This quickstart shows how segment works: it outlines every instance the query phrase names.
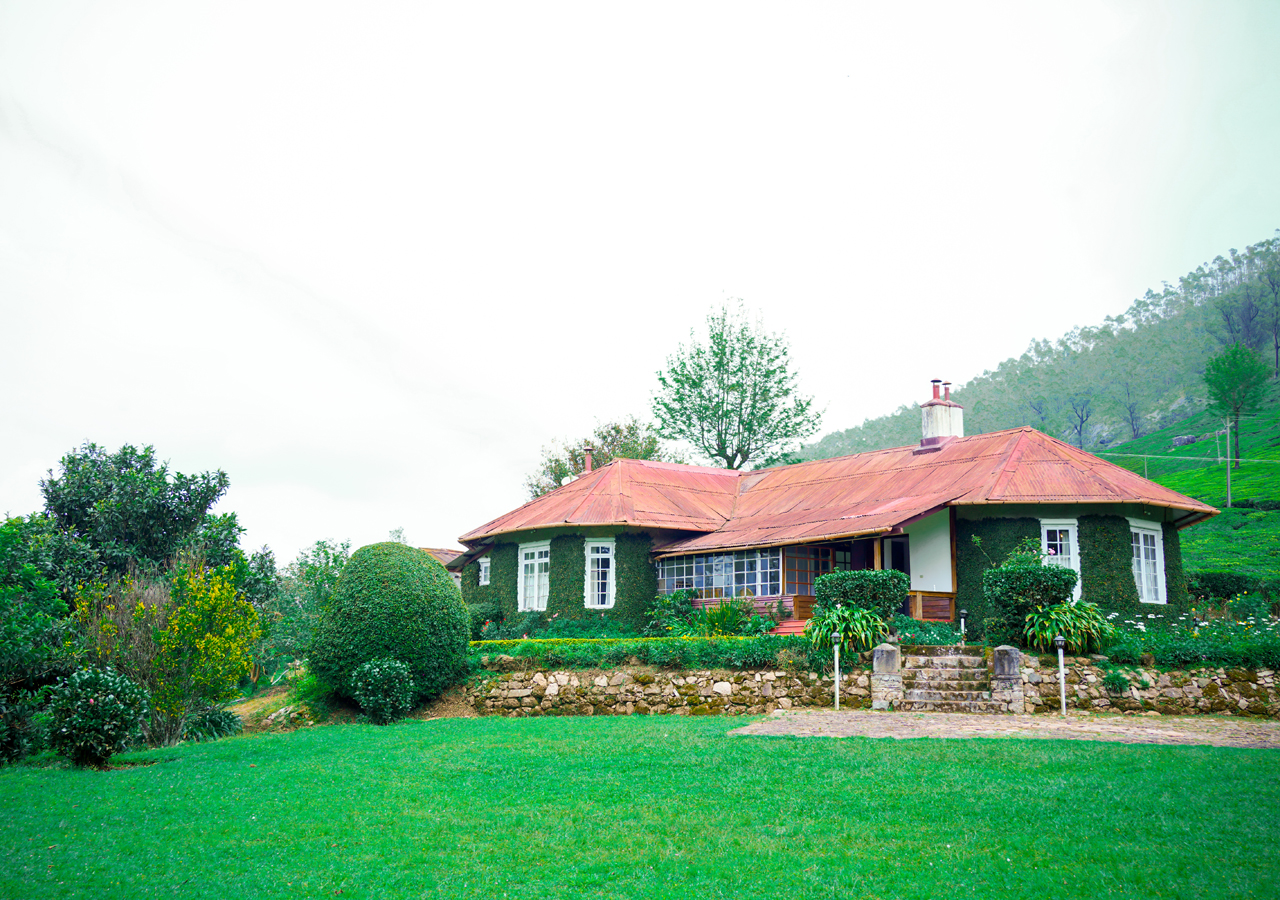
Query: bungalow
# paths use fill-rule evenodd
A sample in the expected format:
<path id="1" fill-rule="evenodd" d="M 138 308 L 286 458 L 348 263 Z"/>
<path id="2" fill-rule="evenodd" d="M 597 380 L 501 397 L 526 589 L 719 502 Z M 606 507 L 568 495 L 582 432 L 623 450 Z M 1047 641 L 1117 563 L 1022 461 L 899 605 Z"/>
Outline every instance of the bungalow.
<path id="1" fill-rule="evenodd" d="M 1188 603 L 1178 531 L 1217 514 L 1215 509 L 1028 427 L 964 437 L 962 408 L 933 383 L 933 398 L 922 405 L 923 437 L 918 445 L 754 471 L 743 471 L 620 458 L 567 484 L 459 537 L 467 550 L 449 565 L 461 573 L 465 602 L 492 604 L 506 616 L 535 611 L 562 618 L 606 617 L 638 623 L 656 594 L 695 587 L 705 603 L 738 596 L 802 619 L 810 615 L 815 577 L 837 569 L 898 569 L 910 577 L 910 597 L 902 612 L 920 619 L 950 622 L 963 607 L 975 623 L 990 613 L 981 598 L 981 574 L 1026 538 L 1035 538 L 1052 561 L 1080 573 L 1077 594 L 1109 609 L 1133 612 L 1164 604 L 1183 609 Z"/>

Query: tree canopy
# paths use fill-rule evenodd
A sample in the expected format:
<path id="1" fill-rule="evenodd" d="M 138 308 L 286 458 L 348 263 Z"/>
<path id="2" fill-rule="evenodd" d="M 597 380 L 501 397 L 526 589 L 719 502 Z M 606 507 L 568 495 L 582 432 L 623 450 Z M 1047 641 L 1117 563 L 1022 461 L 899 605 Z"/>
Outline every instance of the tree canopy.
<path id="1" fill-rule="evenodd" d="M 1270 369 L 1263 357 L 1255 350 L 1237 342 L 1209 360 L 1206 366 L 1204 381 L 1210 397 L 1211 409 L 1232 419 L 1235 435 L 1235 466 L 1239 467 L 1239 421 L 1241 415 L 1256 411 L 1264 398 Z"/>
<path id="2" fill-rule="evenodd" d="M 580 476 L 585 470 L 584 446 L 589 445 L 593 448 L 593 467 L 600 467 L 617 458 L 649 460 L 683 463 L 685 459 L 678 453 L 663 446 L 658 432 L 650 425 L 633 416 L 614 422 L 607 422 L 598 426 L 590 437 L 574 442 L 562 442 L 543 449 L 543 456 L 538 469 L 528 477 L 525 485 L 533 499 L 560 487 L 566 478 Z"/>
<path id="3" fill-rule="evenodd" d="M 91 442 L 61 458 L 61 475 L 56 477 L 51 470 L 40 484 L 48 512 L 61 529 L 91 546 L 111 573 L 122 573 L 131 559 L 137 563 L 164 564 L 205 522 L 207 512 L 228 489 L 229 479 L 223 471 L 207 472 L 196 475 L 170 474 L 167 463 L 158 463 L 151 445 L 139 449 L 127 444 L 111 454 Z M 220 530 L 226 532 L 229 523 L 223 522 Z"/>
<path id="4" fill-rule="evenodd" d="M 821 414 L 813 409 L 813 399 L 797 393 L 795 374 L 790 371 L 789 349 L 783 336 L 767 332 L 759 321 L 748 321 L 740 304 L 736 309 L 726 306 L 707 315 L 708 339 L 702 344 L 691 332 L 691 341 L 667 359 L 666 370 L 658 372 L 659 390 L 653 399 L 653 412 L 661 437 L 689 442 L 710 459 L 729 469 L 739 469 L 751 462 L 780 455 L 818 430 Z"/>

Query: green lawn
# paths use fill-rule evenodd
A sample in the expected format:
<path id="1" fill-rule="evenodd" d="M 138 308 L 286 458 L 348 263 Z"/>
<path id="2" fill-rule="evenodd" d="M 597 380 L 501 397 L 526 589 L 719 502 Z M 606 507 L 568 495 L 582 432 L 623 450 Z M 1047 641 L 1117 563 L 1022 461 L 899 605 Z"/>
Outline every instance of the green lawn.
<path id="1" fill-rule="evenodd" d="M 136 754 L 158 764 L 102 773 L 31 767 L 0 769 L 0 898 L 271 897 L 767 898 L 1107 897 L 1280 897 L 1280 752 L 1047 741 L 745 738 L 726 735 L 742 720 L 630 717 L 605 719 L 447 720 L 385 727 L 335 726 Z"/>

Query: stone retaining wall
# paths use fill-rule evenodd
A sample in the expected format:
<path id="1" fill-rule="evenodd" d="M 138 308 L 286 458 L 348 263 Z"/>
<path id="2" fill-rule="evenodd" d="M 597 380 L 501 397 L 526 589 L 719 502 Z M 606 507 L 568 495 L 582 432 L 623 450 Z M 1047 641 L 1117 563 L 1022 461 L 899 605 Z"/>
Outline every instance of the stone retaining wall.
<path id="1" fill-rule="evenodd" d="M 466 699 L 480 714 L 512 716 L 663 714 L 686 715 L 759 715 L 779 709 L 833 707 L 833 678 L 815 673 L 778 670 L 725 671 L 721 670 L 673 671 L 635 665 L 606 670 L 523 670 L 524 660 L 497 656 L 484 676 L 466 688 Z M 1188 673 L 1147 670 L 1124 671 L 1131 687 L 1117 695 L 1102 685 L 1108 672 L 1088 658 L 1066 658 L 1067 707 L 1134 714 L 1153 713 L 1181 715 L 1211 713 L 1280 718 L 1280 693 L 1272 670 L 1208 669 Z M 1021 654 L 1017 675 L 992 674 L 992 698 L 1010 712 L 1055 713 L 1060 709 L 1056 660 Z M 862 665 L 842 674 L 841 708 L 872 708 L 873 688 L 886 689 L 873 681 L 893 676 L 871 674 Z"/>
<path id="2" fill-rule="evenodd" d="M 1148 712 L 1181 715 L 1209 713 L 1280 717 L 1280 697 L 1273 670 L 1203 669 L 1192 672 L 1164 672 L 1148 669 L 1134 671 L 1101 669 L 1088 658 L 1069 658 L 1065 660 L 1067 704 L 1069 708 L 1117 711 L 1133 714 Z M 1060 707 L 1057 659 L 1041 664 L 1040 658 L 1024 654 L 1021 661 L 1022 686 L 1026 713 L 1056 713 Z M 1115 695 L 1103 686 L 1103 679 L 1112 671 L 1122 671 L 1131 684 L 1127 690 Z"/>
<path id="3" fill-rule="evenodd" d="M 609 670 L 505 671 L 480 680 L 466 689 L 467 700 L 480 714 L 509 716 L 666 714 L 683 715 L 759 715 L 779 709 L 833 706 L 833 677 L 810 672 L 793 673 L 780 670 L 725 671 L 671 671 L 631 665 Z M 841 708 L 869 708 L 870 696 L 868 672 L 860 669 L 842 675 Z"/>

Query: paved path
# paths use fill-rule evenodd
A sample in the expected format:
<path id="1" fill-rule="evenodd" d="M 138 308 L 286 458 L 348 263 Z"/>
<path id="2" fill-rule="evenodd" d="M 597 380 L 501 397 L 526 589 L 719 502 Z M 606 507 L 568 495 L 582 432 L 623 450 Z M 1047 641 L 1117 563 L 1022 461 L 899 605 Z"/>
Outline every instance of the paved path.
<path id="1" fill-rule="evenodd" d="M 1106 741 L 1133 743 L 1196 745 L 1280 749 L 1280 720 L 1220 716 L 1158 717 L 1071 713 L 1066 719 L 1052 715 L 979 715 L 936 713 L 811 710 L 779 710 L 768 717 L 730 733 L 737 735 L 789 735 L 813 737 L 946 738 L 1006 737 Z"/>

